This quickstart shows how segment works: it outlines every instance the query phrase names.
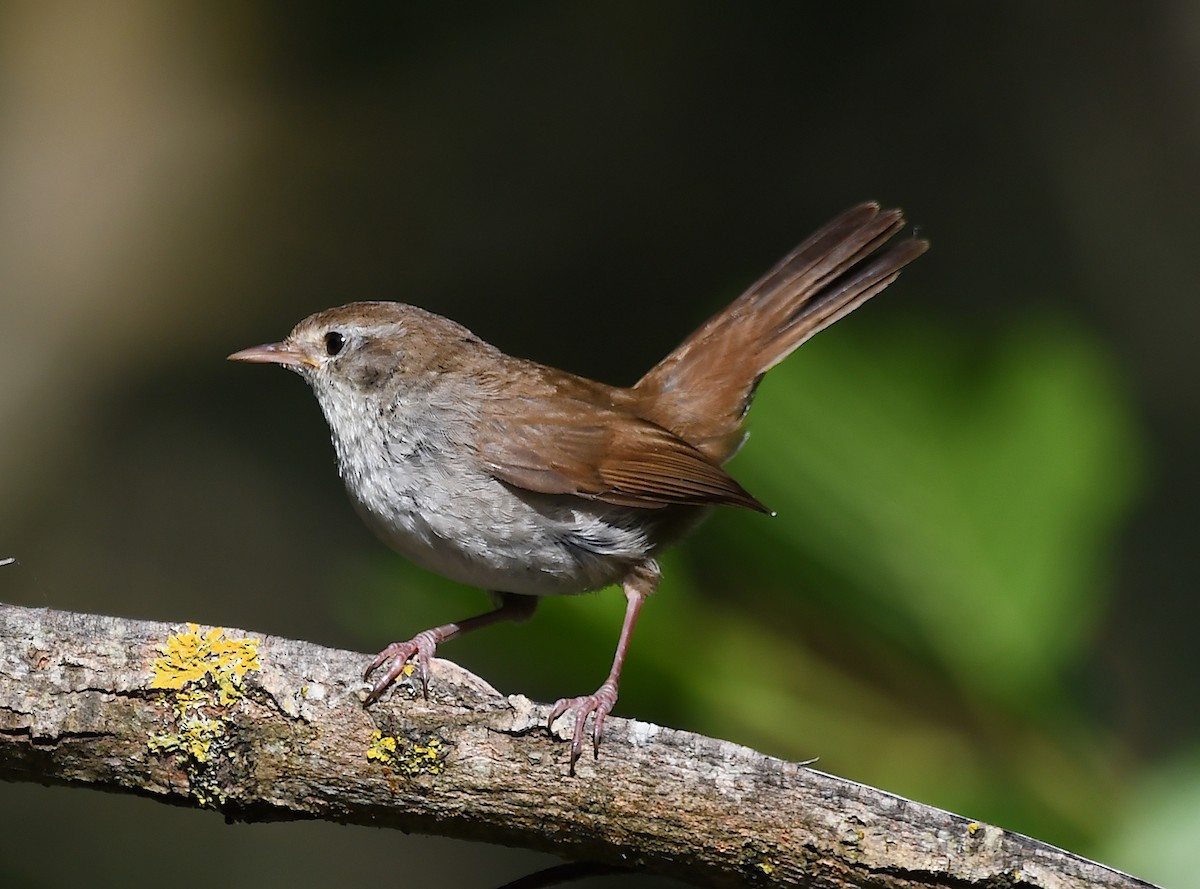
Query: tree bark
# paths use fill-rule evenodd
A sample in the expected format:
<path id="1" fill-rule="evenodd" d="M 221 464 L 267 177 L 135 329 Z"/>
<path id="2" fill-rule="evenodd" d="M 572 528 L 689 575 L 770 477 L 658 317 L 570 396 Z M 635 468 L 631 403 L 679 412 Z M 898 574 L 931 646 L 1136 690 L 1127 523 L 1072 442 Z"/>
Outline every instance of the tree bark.
<path id="1" fill-rule="evenodd" d="M 364 709 L 363 655 L 231 629 L 205 628 L 0 605 L 0 778 L 118 790 L 218 811 L 233 820 L 325 819 L 527 847 L 573 859 L 623 865 L 712 886 L 929 887 L 1145 887 L 1151 885 L 1035 840 L 718 740 L 617 717 L 608 719 L 599 760 L 584 755 L 573 778 L 567 775 L 569 724 L 557 725 L 554 737 L 544 730 L 548 707 L 519 696 L 502 696 L 479 678 L 445 660 L 434 661 L 429 701 L 402 683 L 380 703 Z"/>

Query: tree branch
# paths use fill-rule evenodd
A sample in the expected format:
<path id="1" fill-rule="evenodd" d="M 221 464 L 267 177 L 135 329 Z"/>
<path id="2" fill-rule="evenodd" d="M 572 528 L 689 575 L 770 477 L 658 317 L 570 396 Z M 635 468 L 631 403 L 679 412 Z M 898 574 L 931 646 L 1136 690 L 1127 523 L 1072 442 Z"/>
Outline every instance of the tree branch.
<path id="1" fill-rule="evenodd" d="M 551 852 L 567 858 L 625 865 L 715 886 L 938 887 L 988 886 L 1147 887 L 1141 881 L 1028 838 L 725 742 L 630 720 L 609 718 L 600 759 L 581 759 L 575 779 L 566 775 L 568 724 L 553 738 L 543 728 L 549 708 L 520 696 L 502 696 L 477 677 L 444 660 L 435 661 L 429 702 L 402 686 L 369 710 L 362 707 L 364 655 L 256 634 L 0 605 L 0 779 L 72 784 L 141 794 L 176 804 L 212 808 L 235 820 L 327 819 L 506 844 Z"/>

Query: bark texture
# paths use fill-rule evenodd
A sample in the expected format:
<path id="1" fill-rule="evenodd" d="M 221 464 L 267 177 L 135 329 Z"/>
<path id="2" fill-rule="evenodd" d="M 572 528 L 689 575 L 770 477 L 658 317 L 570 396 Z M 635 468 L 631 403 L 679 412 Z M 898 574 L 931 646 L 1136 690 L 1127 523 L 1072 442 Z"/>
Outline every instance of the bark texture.
<path id="1" fill-rule="evenodd" d="M 502 696 L 475 676 L 444 660 L 435 661 L 429 702 L 402 685 L 369 709 L 363 708 L 365 655 L 233 629 L 177 625 L 0 605 L 0 778 L 123 790 L 182 805 L 212 808 L 235 820 L 320 818 L 520 846 L 578 859 L 625 865 L 713 886 L 923 887 L 1143 887 L 1151 885 L 1032 839 L 718 740 L 625 719 L 609 718 L 599 761 L 585 754 L 573 779 L 567 775 L 569 723 L 551 737 L 544 728 L 548 707 L 519 696 Z"/>

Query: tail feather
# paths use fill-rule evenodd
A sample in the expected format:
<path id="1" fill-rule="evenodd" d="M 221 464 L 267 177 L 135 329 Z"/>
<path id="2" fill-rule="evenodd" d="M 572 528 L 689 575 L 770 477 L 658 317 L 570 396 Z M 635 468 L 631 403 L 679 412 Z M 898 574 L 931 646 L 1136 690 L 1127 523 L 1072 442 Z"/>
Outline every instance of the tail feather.
<path id="1" fill-rule="evenodd" d="M 876 203 L 864 203 L 845 212 L 805 240 L 738 298 L 707 321 L 637 383 L 634 390 L 643 396 L 649 418 L 676 433 L 720 463 L 732 456 L 742 440 L 742 422 L 760 377 L 813 335 L 847 314 L 887 287 L 905 266 L 928 249 L 928 242 L 910 237 L 879 253 L 880 249 L 906 225 L 900 209 L 881 211 Z"/>

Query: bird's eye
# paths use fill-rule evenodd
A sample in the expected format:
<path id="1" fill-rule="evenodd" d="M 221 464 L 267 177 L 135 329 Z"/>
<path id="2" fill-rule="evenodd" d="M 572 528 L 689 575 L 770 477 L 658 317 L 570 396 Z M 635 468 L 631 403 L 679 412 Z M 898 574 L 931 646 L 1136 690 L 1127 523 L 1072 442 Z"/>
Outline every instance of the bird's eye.
<path id="1" fill-rule="evenodd" d="M 345 344 L 345 337 L 339 332 L 335 331 L 331 331 L 325 334 L 324 339 L 325 350 L 329 356 L 336 356 L 343 348 Z"/>

